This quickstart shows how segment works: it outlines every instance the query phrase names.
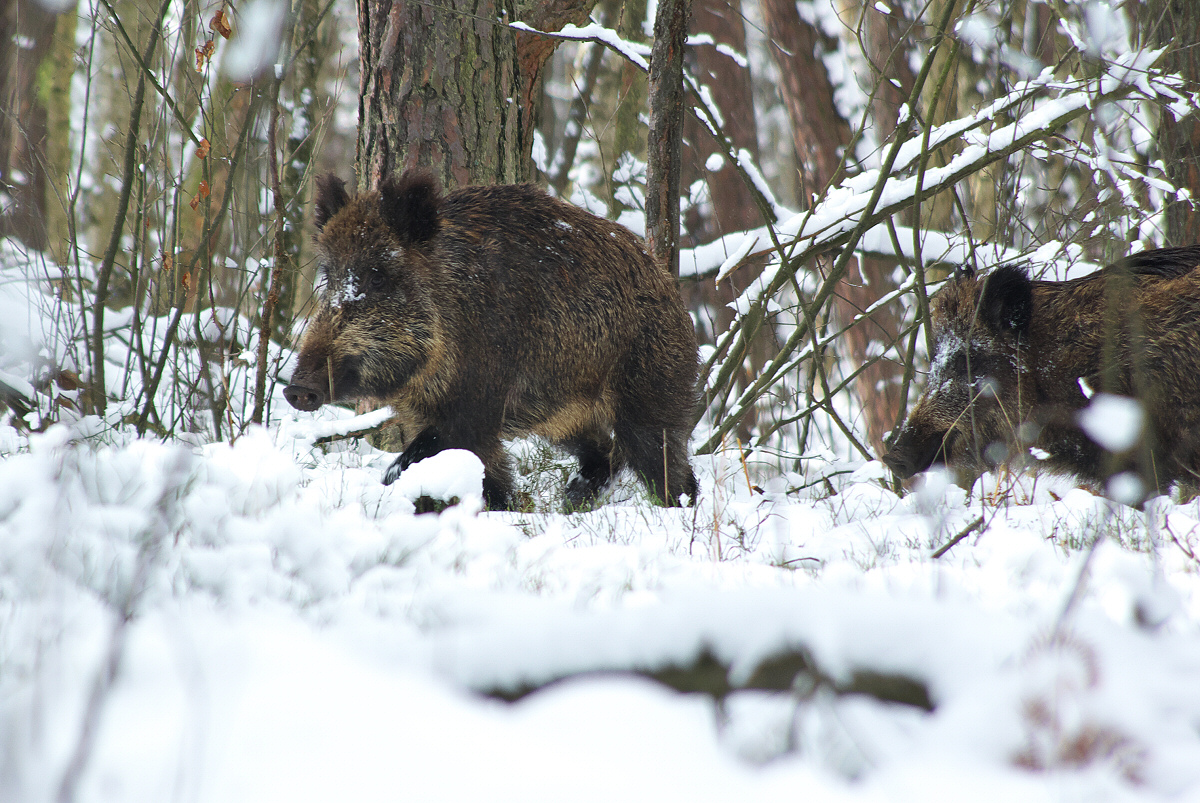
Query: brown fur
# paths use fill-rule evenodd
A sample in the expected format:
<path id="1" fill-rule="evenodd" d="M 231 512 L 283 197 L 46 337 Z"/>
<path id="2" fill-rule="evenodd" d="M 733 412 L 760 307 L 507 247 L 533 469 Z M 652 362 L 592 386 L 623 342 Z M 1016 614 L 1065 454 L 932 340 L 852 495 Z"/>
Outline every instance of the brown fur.
<path id="1" fill-rule="evenodd" d="M 930 310 L 936 348 L 927 390 L 891 442 L 883 461 L 904 479 L 939 460 L 969 475 L 1038 447 L 1048 453 L 1047 468 L 1098 483 L 1121 471 L 1137 471 L 1146 489 L 1162 491 L 1179 482 L 1185 495 L 1194 494 L 1200 471 L 1200 246 L 1144 252 L 1091 275 L 1066 282 L 1031 281 L 1020 268 L 999 268 L 983 279 L 963 271 L 935 296 Z M 1079 428 L 1079 413 L 1090 404 L 1079 380 L 1092 390 L 1134 398 L 1141 403 L 1146 420 L 1141 443 L 1121 455 L 1108 454 Z"/>
<path id="2" fill-rule="evenodd" d="M 570 503 L 588 504 L 622 466 L 632 467 L 656 498 L 675 505 L 683 493 L 694 499 L 697 486 L 685 453 L 695 404 L 696 346 L 691 323 L 672 277 L 649 257 L 641 240 L 625 228 L 550 197 L 532 185 L 472 187 L 442 196 L 428 174 L 412 171 L 384 182 L 380 191 L 347 198 L 338 180 L 326 177 L 317 186 L 318 253 L 326 281 L 320 307 L 310 322 L 286 398 L 295 406 L 309 411 L 327 402 L 371 399 L 389 403 L 400 416 L 411 439 L 384 479 L 390 483 L 407 465 L 449 447 L 473 450 L 485 463 L 485 496 L 493 509 L 513 504 L 510 470 L 500 439 L 536 433 L 565 448 L 580 459 L 580 471 L 566 489 Z"/>

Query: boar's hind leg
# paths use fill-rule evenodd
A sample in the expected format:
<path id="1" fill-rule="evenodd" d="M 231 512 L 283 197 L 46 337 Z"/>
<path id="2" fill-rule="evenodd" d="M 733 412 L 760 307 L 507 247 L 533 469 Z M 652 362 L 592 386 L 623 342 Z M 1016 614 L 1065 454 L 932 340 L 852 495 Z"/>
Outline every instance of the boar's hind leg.
<path id="1" fill-rule="evenodd" d="M 484 465 L 485 473 L 483 484 L 484 499 L 489 510 L 515 510 L 514 501 L 512 471 L 508 455 L 498 435 L 475 447 L 468 447 L 479 456 Z"/>
<path id="2" fill-rule="evenodd" d="M 697 483 L 687 458 L 687 446 L 688 434 L 685 430 L 619 423 L 616 427 L 616 438 L 618 447 L 628 465 L 645 485 L 653 498 L 666 506 L 680 506 L 680 495 L 687 495 L 694 504 L 697 492 Z"/>
<path id="3" fill-rule="evenodd" d="M 591 432 L 574 436 L 558 444 L 576 458 L 579 463 L 578 471 L 569 480 L 565 491 L 568 508 L 577 510 L 588 507 L 611 480 L 614 472 L 612 456 L 613 449 L 612 440 L 608 435 L 598 432 Z"/>

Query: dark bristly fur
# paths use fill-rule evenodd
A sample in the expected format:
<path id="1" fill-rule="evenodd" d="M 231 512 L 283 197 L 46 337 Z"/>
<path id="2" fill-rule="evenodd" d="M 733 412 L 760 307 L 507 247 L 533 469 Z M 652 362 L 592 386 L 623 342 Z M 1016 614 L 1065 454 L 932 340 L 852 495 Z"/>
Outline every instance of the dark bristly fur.
<path id="1" fill-rule="evenodd" d="M 427 172 L 409 171 L 381 182 L 380 190 L 348 198 L 340 181 L 330 176 L 317 182 L 317 250 L 326 281 L 319 309 L 309 323 L 286 399 L 300 410 L 314 410 L 324 403 L 366 399 L 389 403 L 399 415 L 408 443 L 383 480 L 389 483 L 412 463 L 448 448 L 466 448 L 478 454 L 485 466 L 484 493 L 492 509 L 513 505 L 511 471 L 500 440 L 533 433 L 546 437 L 578 458 L 581 467 L 566 489 L 572 506 L 588 505 L 622 467 L 632 468 L 657 500 L 677 505 L 682 495 L 695 499 L 696 483 L 686 453 L 696 395 L 697 354 L 692 325 L 672 277 L 648 255 L 641 240 L 624 228 L 552 198 L 531 185 L 472 187 L 443 195 Z"/>
<path id="2" fill-rule="evenodd" d="M 1147 492 L 1164 492 L 1177 482 L 1184 496 L 1194 495 L 1200 475 L 1200 246 L 1149 251 L 1125 258 L 1095 274 L 1063 282 L 1033 281 L 1023 269 L 1004 266 L 981 278 L 962 271 L 934 297 L 930 313 L 937 346 L 927 390 L 891 442 L 883 461 L 902 479 L 942 461 L 968 476 L 1036 447 L 1047 452 L 1046 467 L 1100 484 L 1120 471 L 1137 471 Z M 1078 415 L 1090 403 L 1083 388 L 1133 398 L 1142 405 L 1145 421 L 1141 442 L 1123 454 L 1109 454 L 1082 431 Z"/>

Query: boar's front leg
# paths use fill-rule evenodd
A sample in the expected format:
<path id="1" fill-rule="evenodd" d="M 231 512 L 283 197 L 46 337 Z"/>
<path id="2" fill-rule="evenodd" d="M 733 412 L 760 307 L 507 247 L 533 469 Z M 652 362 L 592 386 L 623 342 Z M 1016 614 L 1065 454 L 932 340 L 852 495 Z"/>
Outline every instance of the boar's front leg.
<path id="1" fill-rule="evenodd" d="M 412 465 L 424 459 L 443 451 L 446 447 L 442 445 L 442 439 L 436 428 L 428 427 L 419 433 L 397 458 L 386 471 L 383 480 L 383 485 L 390 485 L 399 477 L 401 473 Z"/>
<path id="2" fill-rule="evenodd" d="M 510 509 L 512 502 L 512 477 L 507 455 L 498 436 L 487 438 L 453 437 L 432 426 L 421 431 L 389 467 L 384 475 L 383 484 L 390 485 L 399 477 L 402 472 L 414 464 L 447 449 L 457 448 L 466 449 L 476 454 L 484 464 L 485 472 L 483 487 L 484 498 L 488 508 L 492 510 Z"/>

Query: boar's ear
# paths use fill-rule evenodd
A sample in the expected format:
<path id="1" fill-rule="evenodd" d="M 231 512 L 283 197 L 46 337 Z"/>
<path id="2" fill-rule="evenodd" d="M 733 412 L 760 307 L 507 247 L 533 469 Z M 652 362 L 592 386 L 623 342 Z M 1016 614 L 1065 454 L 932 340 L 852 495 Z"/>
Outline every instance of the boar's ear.
<path id="1" fill-rule="evenodd" d="M 1024 268 L 1013 265 L 1006 265 L 993 270 L 986 278 L 979 302 L 979 316 L 992 331 L 1021 333 L 1027 329 L 1032 319 L 1032 281 Z"/>
<path id="2" fill-rule="evenodd" d="M 422 170 L 407 170 L 398 178 L 389 176 L 380 186 L 380 197 L 381 213 L 385 221 L 402 240 L 413 244 L 427 241 L 437 234 L 440 224 L 441 197 L 437 181 L 429 172 Z"/>
<path id="3" fill-rule="evenodd" d="M 314 222 L 318 232 L 322 230 L 328 221 L 350 200 L 345 188 L 345 182 L 332 173 L 318 177 L 316 182 Z"/>
<path id="4" fill-rule="evenodd" d="M 957 280 L 969 280 L 974 278 L 976 274 L 974 267 L 968 264 L 964 264 L 957 267 L 954 272 L 954 278 Z"/>

